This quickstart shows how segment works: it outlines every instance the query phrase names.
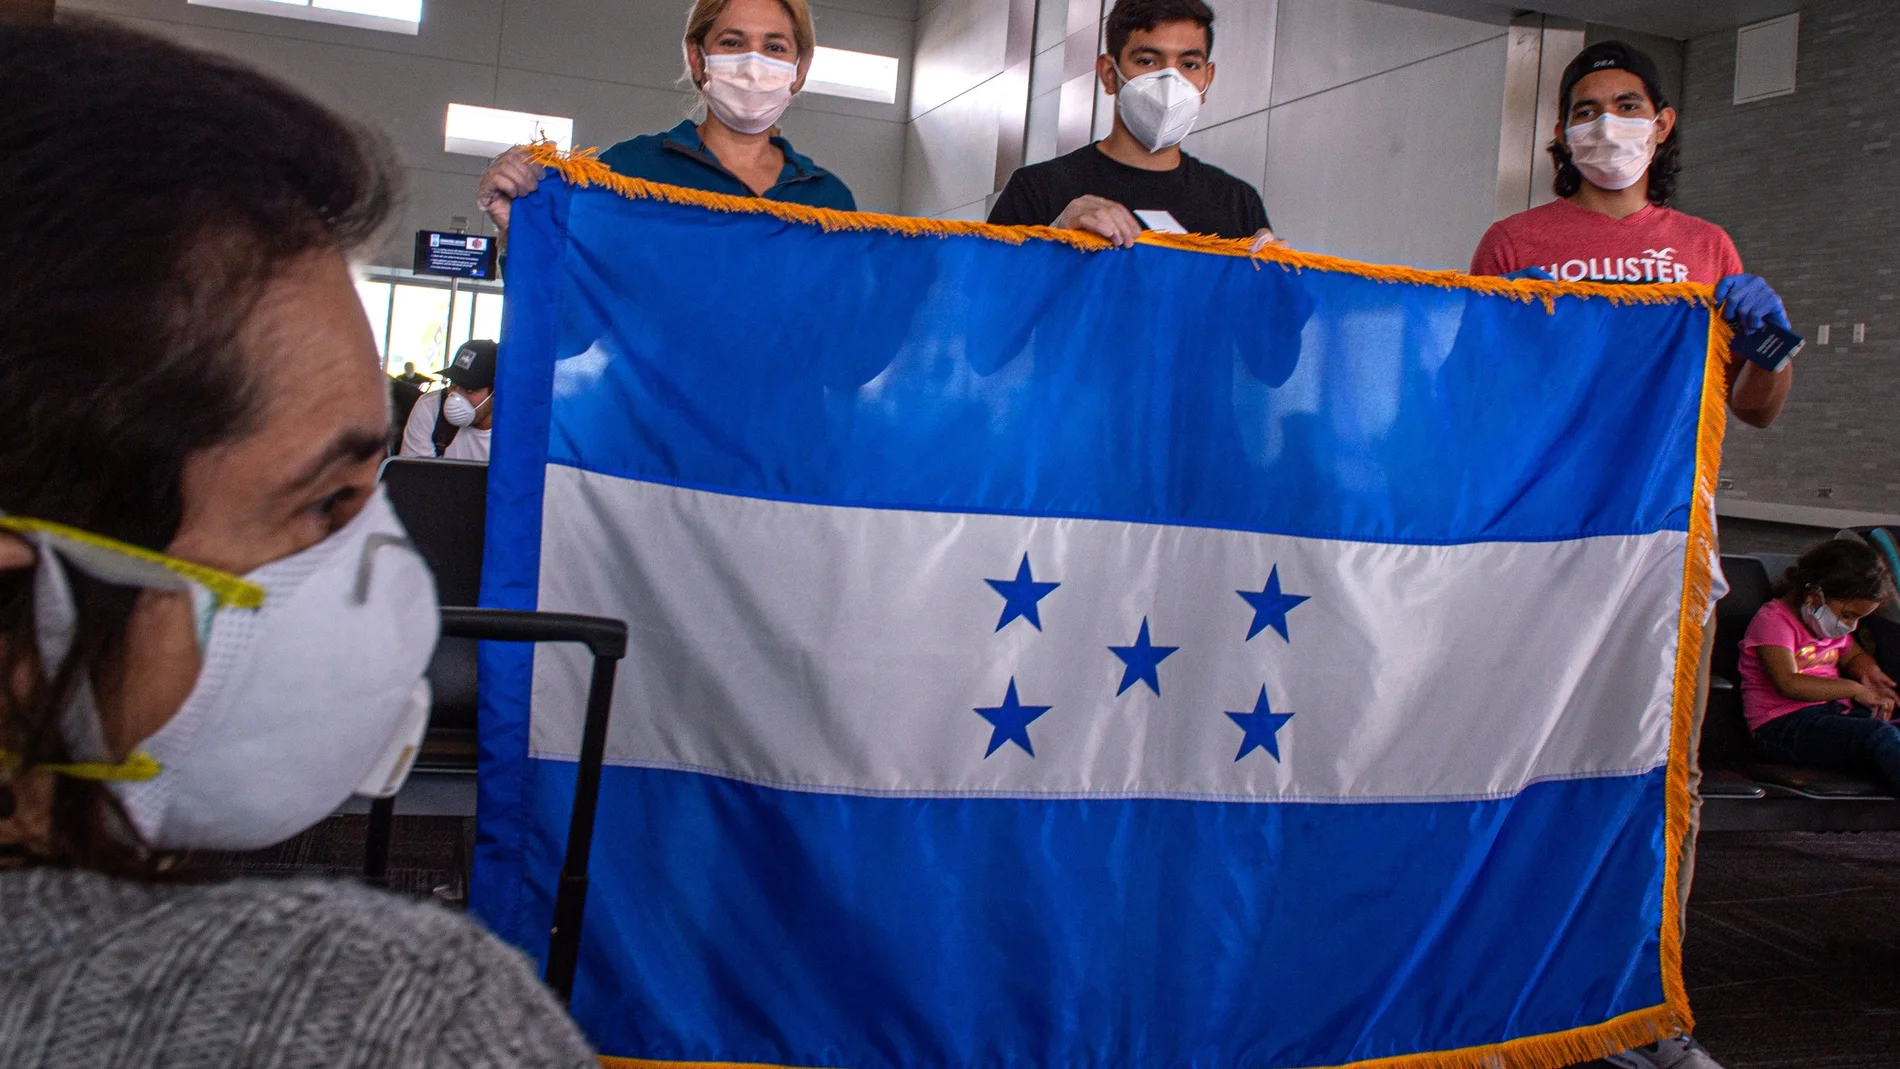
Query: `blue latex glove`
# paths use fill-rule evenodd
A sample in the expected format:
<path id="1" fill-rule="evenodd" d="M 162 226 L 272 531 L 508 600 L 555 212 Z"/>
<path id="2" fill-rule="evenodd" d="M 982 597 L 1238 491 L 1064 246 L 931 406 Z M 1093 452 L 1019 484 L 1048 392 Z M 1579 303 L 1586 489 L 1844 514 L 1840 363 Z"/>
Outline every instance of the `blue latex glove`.
<path id="1" fill-rule="evenodd" d="M 1525 279 L 1545 281 L 1556 281 L 1555 277 L 1548 271 L 1538 266 L 1530 266 L 1499 276 L 1506 280 L 1521 280 Z"/>
<path id="2" fill-rule="evenodd" d="M 1722 278 L 1715 287 L 1714 298 L 1723 308 L 1723 315 L 1734 324 L 1742 334 L 1760 330 L 1764 323 L 1771 323 L 1784 329 L 1791 329 L 1782 301 L 1765 280 L 1758 276 L 1747 274 L 1737 274 Z"/>

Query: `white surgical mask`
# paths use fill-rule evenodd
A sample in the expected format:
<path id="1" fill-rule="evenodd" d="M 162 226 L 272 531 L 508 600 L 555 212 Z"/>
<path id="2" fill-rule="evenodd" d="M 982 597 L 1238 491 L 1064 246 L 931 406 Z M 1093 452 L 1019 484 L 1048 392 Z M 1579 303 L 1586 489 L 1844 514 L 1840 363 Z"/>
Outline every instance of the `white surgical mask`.
<path id="1" fill-rule="evenodd" d="M 1623 118 L 1605 114 L 1592 121 L 1566 127 L 1566 140 L 1574 164 L 1591 183 L 1603 189 L 1617 191 L 1629 188 L 1641 179 L 1648 169 L 1655 151 L 1653 137 L 1656 128 L 1654 120 Z"/>
<path id="2" fill-rule="evenodd" d="M 197 683 L 176 714 L 137 748 L 130 766 L 146 769 L 141 775 L 102 775 L 147 843 L 159 849 L 252 850 L 272 845 L 320 822 L 353 794 L 393 797 L 406 777 L 427 725 L 431 695 L 424 675 L 436 642 L 440 621 L 433 579 L 380 488 L 358 515 L 336 533 L 307 549 L 259 568 L 234 585 L 262 594 L 261 606 L 231 605 L 191 583 L 174 582 L 101 539 L 80 535 L 108 548 L 56 534 L 27 531 L 39 550 L 35 605 L 43 664 L 58 665 L 71 644 L 75 610 L 65 570 L 69 565 L 110 583 L 193 590 L 200 613 L 202 663 Z M 81 763 L 108 761 L 100 718 L 87 687 L 62 719 L 69 748 Z"/>
<path id="3" fill-rule="evenodd" d="M 1180 144 L 1192 129 L 1198 117 L 1202 94 L 1177 68 L 1169 67 L 1129 79 L 1116 72 L 1122 83 L 1116 97 L 1118 113 L 1132 136 L 1152 153 Z"/>
<path id="4" fill-rule="evenodd" d="M 1817 606 L 1810 606 L 1804 603 L 1802 610 L 1803 619 L 1814 634 L 1821 638 L 1829 640 L 1837 640 L 1851 634 L 1856 628 L 1855 624 L 1846 623 L 1823 601 Z"/>
<path id="5" fill-rule="evenodd" d="M 443 416 L 453 426 L 464 427 L 473 423 L 476 417 L 476 407 L 466 396 L 456 391 L 448 391 L 443 403 Z"/>
<path id="6" fill-rule="evenodd" d="M 797 78 L 797 65 L 753 52 L 742 54 L 708 55 L 704 57 L 706 78 L 700 89 L 710 112 L 728 127 L 741 134 L 758 134 L 772 127 L 789 106 L 793 95 L 791 87 Z"/>

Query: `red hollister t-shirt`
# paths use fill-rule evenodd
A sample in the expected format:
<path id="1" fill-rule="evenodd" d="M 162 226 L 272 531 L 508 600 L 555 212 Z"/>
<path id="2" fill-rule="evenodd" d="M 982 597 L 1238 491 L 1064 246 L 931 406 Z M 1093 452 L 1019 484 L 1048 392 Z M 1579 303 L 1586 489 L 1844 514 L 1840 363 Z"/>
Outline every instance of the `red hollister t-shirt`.
<path id="1" fill-rule="evenodd" d="M 1741 259 L 1727 233 L 1717 225 L 1665 207 L 1650 205 L 1621 220 L 1560 199 L 1495 222 L 1485 233 L 1472 259 L 1471 275 L 1502 275 L 1528 267 L 1541 267 L 1561 281 L 1656 282 L 1695 282 L 1710 284 L 1743 270 Z"/>

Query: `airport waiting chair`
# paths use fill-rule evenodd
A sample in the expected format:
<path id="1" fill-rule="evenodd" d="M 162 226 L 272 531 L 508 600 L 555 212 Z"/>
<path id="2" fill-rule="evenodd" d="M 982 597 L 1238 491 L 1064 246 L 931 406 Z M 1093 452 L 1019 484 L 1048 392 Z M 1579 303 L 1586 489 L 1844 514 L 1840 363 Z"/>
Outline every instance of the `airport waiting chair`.
<path id="1" fill-rule="evenodd" d="M 391 503 L 417 549 L 434 573 L 441 605 L 473 608 L 479 604 L 487 502 L 487 466 L 480 463 L 430 458 L 392 458 L 384 463 L 381 478 Z M 428 671 L 433 694 L 430 734 L 417 767 L 431 771 L 474 773 L 478 674 L 476 641 L 444 635 Z"/>
<path id="2" fill-rule="evenodd" d="M 417 549 L 434 573 L 440 603 L 447 607 L 474 607 L 478 604 L 485 533 L 487 466 L 480 463 L 432 458 L 393 457 L 384 462 L 380 477 L 392 506 Z M 451 635 L 445 630 L 426 673 L 433 693 L 430 722 L 414 771 L 425 774 L 474 775 L 477 766 L 478 636 Z M 395 800 L 381 798 L 370 805 L 363 878 L 372 885 L 385 886 Z"/>

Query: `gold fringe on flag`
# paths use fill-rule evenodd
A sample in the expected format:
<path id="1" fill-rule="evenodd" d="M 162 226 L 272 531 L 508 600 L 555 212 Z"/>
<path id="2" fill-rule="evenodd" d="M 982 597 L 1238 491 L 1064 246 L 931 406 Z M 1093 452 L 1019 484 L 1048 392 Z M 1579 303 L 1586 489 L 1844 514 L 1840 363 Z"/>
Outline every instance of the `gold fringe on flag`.
<path id="1" fill-rule="evenodd" d="M 879 231 L 910 237 L 975 237 L 1016 245 L 1032 241 L 1048 241 L 1091 252 L 1111 248 L 1110 240 L 1085 231 L 1044 226 L 1004 226 L 982 222 L 930 219 L 877 213 L 837 210 L 685 188 L 619 174 L 598 159 L 598 148 L 563 151 L 547 140 L 526 146 L 530 162 L 553 169 L 572 187 L 599 187 L 631 199 L 650 199 L 722 212 L 761 214 L 830 231 Z M 1550 282 L 1530 279 L 1514 280 L 1449 271 L 1366 263 L 1292 249 L 1279 243 L 1252 253 L 1248 239 L 1142 231 L 1140 244 L 1243 258 L 1291 267 L 1351 274 L 1377 281 L 1462 289 L 1529 302 L 1538 301 L 1551 311 L 1557 296 L 1600 297 L 1618 304 L 1656 304 L 1687 301 L 1713 306 L 1712 287 L 1698 283 L 1664 283 L 1633 286 L 1595 282 Z"/>
<path id="2" fill-rule="evenodd" d="M 1345 1066 L 1313 1067 L 1309 1069 L 1565 1069 L 1653 1042 L 1679 1032 L 1677 1018 L 1664 1006 L 1627 1013 L 1602 1024 L 1474 1047 L 1360 1061 Z M 598 1060 L 604 1069 L 821 1069 L 763 1063 L 677 1061 L 601 1056 Z M 1306 1069 L 1310 1067 L 1262 1067 L 1258 1069 Z"/>

